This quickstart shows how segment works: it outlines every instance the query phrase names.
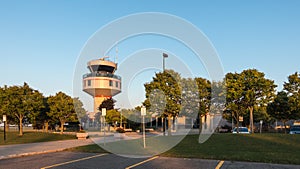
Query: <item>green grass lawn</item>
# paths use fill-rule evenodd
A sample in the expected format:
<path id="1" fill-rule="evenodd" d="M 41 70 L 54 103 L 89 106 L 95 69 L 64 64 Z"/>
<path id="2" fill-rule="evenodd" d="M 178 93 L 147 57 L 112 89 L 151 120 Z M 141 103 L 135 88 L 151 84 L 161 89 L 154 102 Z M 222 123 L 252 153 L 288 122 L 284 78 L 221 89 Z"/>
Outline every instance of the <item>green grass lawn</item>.
<path id="1" fill-rule="evenodd" d="M 300 164 L 300 135 L 271 134 L 260 134 L 246 135 L 224 134 L 215 134 L 206 142 L 202 144 L 197 144 L 197 140 L 198 136 L 195 135 L 186 137 L 183 141 L 172 149 L 164 153 L 163 152 L 163 156 L 180 157 L 200 158 L 211 159 L 227 160 L 238 161 L 252 161 L 270 163 L 293 164 Z"/>
<path id="2" fill-rule="evenodd" d="M 186 137 L 178 144 L 167 152 L 160 154 L 161 156 L 174 157 L 198 158 L 207 159 L 216 159 L 220 160 L 241 161 L 263 162 L 266 163 L 293 164 L 300 164 L 300 135 L 276 134 L 255 134 L 251 135 L 223 134 L 214 134 L 205 143 L 201 144 L 198 143 L 198 135 L 190 135 Z M 97 145 L 90 145 L 88 146 L 78 147 L 71 150 L 72 151 L 95 152 L 102 153 L 106 151 L 102 149 Z M 140 140 L 133 140 L 124 142 L 128 147 L 128 143 L 131 142 L 134 144 L 140 144 Z"/>
<path id="3" fill-rule="evenodd" d="M 74 139 L 77 137 L 74 135 L 64 135 L 48 133 L 38 132 L 24 132 L 24 135 L 22 136 L 18 136 L 19 132 L 6 132 L 6 140 L 4 143 L 4 137 L 3 132 L 4 131 L 0 132 L 0 145 L 16 144 L 29 143 L 39 142 L 54 141 L 61 140 Z"/>

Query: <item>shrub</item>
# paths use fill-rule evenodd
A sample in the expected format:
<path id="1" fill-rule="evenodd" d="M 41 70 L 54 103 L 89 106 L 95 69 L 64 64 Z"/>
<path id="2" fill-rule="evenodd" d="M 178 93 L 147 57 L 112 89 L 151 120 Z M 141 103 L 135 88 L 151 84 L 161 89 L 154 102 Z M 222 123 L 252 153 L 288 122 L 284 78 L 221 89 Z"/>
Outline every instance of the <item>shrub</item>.
<path id="1" fill-rule="evenodd" d="M 124 129 L 119 127 L 119 128 L 116 129 L 116 132 L 121 133 L 125 133 L 125 130 Z"/>

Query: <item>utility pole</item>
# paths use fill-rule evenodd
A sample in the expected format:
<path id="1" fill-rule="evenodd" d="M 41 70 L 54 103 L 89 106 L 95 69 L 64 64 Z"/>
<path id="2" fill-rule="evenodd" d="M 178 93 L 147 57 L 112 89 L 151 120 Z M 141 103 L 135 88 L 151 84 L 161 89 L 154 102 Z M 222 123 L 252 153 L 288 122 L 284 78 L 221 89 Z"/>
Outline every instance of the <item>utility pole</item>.
<path id="1" fill-rule="evenodd" d="M 166 119 L 165 118 L 167 117 L 163 117 L 164 115 L 164 113 L 162 117 L 163 119 L 163 125 L 162 123 L 163 127 L 163 134 L 165 137 L 166 125 Z M 168 54 L 164 53 L 163 54 L 163 74 L 165 71 L 165 58 L 168 58 Z"/>

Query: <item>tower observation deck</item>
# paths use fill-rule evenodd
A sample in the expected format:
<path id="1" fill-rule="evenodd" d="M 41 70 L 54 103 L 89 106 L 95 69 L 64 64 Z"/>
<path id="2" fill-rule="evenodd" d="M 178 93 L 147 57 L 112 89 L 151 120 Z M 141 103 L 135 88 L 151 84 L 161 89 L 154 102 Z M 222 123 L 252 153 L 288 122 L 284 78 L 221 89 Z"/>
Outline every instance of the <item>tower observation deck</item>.
<path id="1" fill-rule="evenodd" d="M 83 91 L 93 96 L 94 100 L 94 111 L 95 113 L 99 111 L 98 108 L 101 103 L 106 99 L 110 98 L 121 92 L 121 77 L 117 75 L 114 74 L 117 69 L 117 64 L 111 61 L 104 59 L 108 57 L 103 57 L 103 58 L 95 60 L 90 61 L 87 63 L 87 67 L 90 71 L 90 73 L 84 74 L 83 77 Z"/>

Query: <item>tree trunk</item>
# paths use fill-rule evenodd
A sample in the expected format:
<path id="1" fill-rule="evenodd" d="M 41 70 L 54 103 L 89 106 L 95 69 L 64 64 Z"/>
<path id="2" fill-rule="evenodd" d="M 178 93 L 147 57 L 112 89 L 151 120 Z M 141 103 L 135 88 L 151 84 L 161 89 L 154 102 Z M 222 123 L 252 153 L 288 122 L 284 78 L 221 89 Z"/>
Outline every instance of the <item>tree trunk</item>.
<path id="1" fill-rule="evenodd" d="M 48 133 L 49 123 L 48 121 L 44 123 L 45 128 L 45 132 Z"/>
<path id="2" fill-rule="evenodd" d="M 286 121 L 282 121 L 284 122 L 284 130 L 285 134 L 287 134 Z"/>
<path id="3" fill-rule="evenodd" d="M 65 121 L 61 120 L 60 123 L 61 121 L 60 134 L 63 134 L 64 127 Z"/>
<path id="4" fill-rule="evenodd" d="M 207 130 L 207 114 L 205 114 L 204 117 L 204 129 Z"/>
<path id="5" fill-rule="evenodd" d="M 20 118 L 19 121 L 19 136 L 23 136 L 23 126 L 22 122 L 23 118 Z"/>
<path id="6" fill-rule="evenodd" d="M 36 122 L 36 118 L 34 118 L 34 121 L 33 126 L 37 127 L 35 126 L 37 126 Z"/>
<path id="7" fill-rule="evenodd" d="M 237 133 L 239 133 L 239 112 L 237 112 L 236 116 L 237 114 L 236 119 L 237 124 L 236 125 Z"/>
<path id="8" fill-rule="evenodd" d="M 172 121 L 171 117 L 173 116 L 169 115 L 168 116 L 168 136 L 171 136 L 171 127 Z"/>
<path id="9" fill-rule="evenodd" d="M 237 132 L 238 134 L 239 132 L 239 120 L 237 120 L 236 128 Z"/>
<path id="10" fill-rule="evenodd" d="M 166 134 L 166 117 L 162 117 L 162 122 L 163 132 L 163 136 L 167 135 Z"/>
<path id="11" fill-rule="evenodd" d="M 200 113 L 199 114 L 199 136 L 201 134 L 202 128 L 202 117 Z"/>
<path id="12" fill-rule="evenodd" d="M 249 107 L 250 115 L 250 131 L 252 135 L 254 133 L 254 129 L 253 126 L 254 128 L 253 119 L 253 107 Z"/>
<path id="13" fill-rule="evenodd" d="M 175 125 L 176 119 L 177 118 L 173 116 L 172 121 L 173 121 L 172 124 L 172 129 L 175 130 L 176 130 L 176 125 L 175 127 L 176 123 Z"/>

